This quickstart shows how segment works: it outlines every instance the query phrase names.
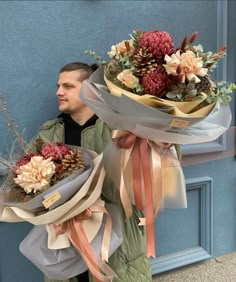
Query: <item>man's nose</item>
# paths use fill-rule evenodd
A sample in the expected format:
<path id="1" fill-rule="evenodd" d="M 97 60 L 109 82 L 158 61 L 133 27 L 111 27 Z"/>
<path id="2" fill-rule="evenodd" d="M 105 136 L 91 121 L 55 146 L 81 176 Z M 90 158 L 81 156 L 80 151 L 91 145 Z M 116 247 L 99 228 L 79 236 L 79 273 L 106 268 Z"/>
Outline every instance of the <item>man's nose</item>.
<path id="1" fill-rule="evenodd" d="M 63 93 L 63 89 L 60 85 L 57 89 L 56 94 L 57 96 L 61 96 L 65 93 Z"/>

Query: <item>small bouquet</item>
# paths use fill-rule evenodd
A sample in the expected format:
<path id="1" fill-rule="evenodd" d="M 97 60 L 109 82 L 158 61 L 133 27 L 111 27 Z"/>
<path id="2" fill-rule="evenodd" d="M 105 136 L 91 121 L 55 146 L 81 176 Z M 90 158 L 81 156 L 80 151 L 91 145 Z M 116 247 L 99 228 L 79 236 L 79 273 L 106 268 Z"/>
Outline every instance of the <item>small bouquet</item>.
<path id="1" fill-rule="evenodd" d="M 41 139 L 37 139 L 37 153 L 28 153 L 24 155 L 13 164 L 11 164 L 11 170 L 9 175 L 1 188 L 0 197 L 0 202 L 6 206 L 16 206 L 32 212 L 38 212 L 47 209 L 52 209 L 62 204 L 72 197 L 85 182 L 91 173 L 92 169 L 92 160 L 90 155 L 86 150 L 61 143 L 55 143 L 43 144 Z"/>
<path id="2" fill-rule="evenodd" d="M 9 128 L 16 140 L 12 147 L 9 160 L 0 157 L 0 163 L 8 168 L 8 174 L 0 189 L 0 221 L 9 222 L 19 222 L 26 221 L 36 225 L 20 245 L 20 251 L 43 272 L 51 279 L 67 279 L 77 275 L 89 269 L 95 280 L 100 282 L 109 281 L 117 275 L 107 264 L 108 259 L 122 242 L 122 235 L 119 215 L 114 204 L 108 205 L 101 199 L 101 195 L 105 173 L 102 162 L 103 156 L 76 146 L 71 146 L 61 143 L 45 143 L 40 139 L 36 140 L 36 151 L 28 153 L 23 136 L 18 133 L 17 127 L 9 115 L 7 108 L 2 96 L 0 96 L 0 105 L 7 118 Z"/>
<path id="3" fill-rule="evenodd" d="M 114 143 L 110 145 L 105 154 L 107 170 L 119 188 L 122 202 L 128 218 L 132 213 L 131 203 L 139 209 L 145 211 L 145 218 L 140 220 L 140 224 L 146 225 L 148 256 L 155 256 L 154 218 L 161 207 L 186 207 L 186 200 L 184 176 L 173 144 L 190 144 L 213 141 L 225 132 L 229 127 L 231 120 L 231 114 L 229 103 L 231 99 L 229 95 L 236 89 L 236 84 L 215 81 L 210 74 L 217 65 L 218 59 L 225 57 L 225 45 L 214 53 L 210 52 L 204 52 L 202 46 L 193 44 L 198 36 L 196 32 L 189 37 L 185 37 L 179 47 L 175 47 L 171 36 L 168 32 L 159 30 L 143 31 L 138 30 L 131 33 L 131 38 L 114 45 L 108 53 L 110 61 L 106 62 L 93 51 L 85 51 L 103 65 L 87 80 L 83 82 L 80 95 L 81 99 L 103 120 L 113 129 Z"/>

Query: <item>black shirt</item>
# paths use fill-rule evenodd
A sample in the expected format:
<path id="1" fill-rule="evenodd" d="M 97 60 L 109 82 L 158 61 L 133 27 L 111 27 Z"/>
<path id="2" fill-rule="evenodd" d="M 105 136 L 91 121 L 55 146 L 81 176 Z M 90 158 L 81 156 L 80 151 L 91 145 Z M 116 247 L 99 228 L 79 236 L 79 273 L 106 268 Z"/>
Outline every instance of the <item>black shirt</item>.
<path id="1" fill-rule="evenodd" d="M 65 128 L 65 143 L 69 145 L 81 146 L 81 134 L 82 130 L 86 128 L 95 124 L 98 117 L 95 115 L 92 116 L 87 122 L 82 125 L 79 124 L 72 119 L 69 114 L 66 114 L 64 113 L 59 116 L 63 118 L 63 120 Z"/>

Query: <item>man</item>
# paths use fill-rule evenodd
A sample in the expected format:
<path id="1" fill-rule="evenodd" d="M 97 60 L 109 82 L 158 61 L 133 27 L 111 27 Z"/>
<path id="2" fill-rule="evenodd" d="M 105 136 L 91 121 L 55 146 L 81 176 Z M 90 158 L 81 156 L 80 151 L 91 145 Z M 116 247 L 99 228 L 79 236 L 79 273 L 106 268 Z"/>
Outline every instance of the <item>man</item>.
<path id="1" fill-rule="evenodd" d="M 57 119 L 48 121 L 42 125 L 39 132 L 31 142 L 29 148 L 30 152 L 34 150 L 36 139 L 41 138 L 46 142 L 63 142 L 67 144 L 81 146 L 87 149 L 92 150 L 100 154 L 103 150 L 105 146 L 111 139 L 111 129 L 103 122 L 80 100 L 79 95 L 82 82 L 90 76 L 96 68 L 96 64 L 91 66 L 80 62 L 74 62 L 61 68 L 57 86 L 57 95 L 59 103 L 59 109 L 62 113 Z M 133 215 L 130 219 L 126 219 L 120 200 L 118 191 L 107 177 L 104 183 L 102 194 L 103 199 L 108 202 L 112 202 L 117 204 L 121 210 L 122 218 L 123 241 L 121 245 L 109 259 L 108 263 L 112 269 L 116 272 L 117 278 L 113 278 L 113 282 L 138 282 L 136 281 L 148 282 L 152 281 L 150 266 L 150 262 L 146 255 L 146 244 L 145 233 L 143 227 L 138 226 L 139 218 L 144 216 L 133 207 Z M 64 282 L 82 282 L 93 281 L 87 270 L 86 272 L 68 280 L 64 280 Z M 55 282 L 58 280 L 50 280 L 45 277 L 45 281 L 50 282 Z"/>

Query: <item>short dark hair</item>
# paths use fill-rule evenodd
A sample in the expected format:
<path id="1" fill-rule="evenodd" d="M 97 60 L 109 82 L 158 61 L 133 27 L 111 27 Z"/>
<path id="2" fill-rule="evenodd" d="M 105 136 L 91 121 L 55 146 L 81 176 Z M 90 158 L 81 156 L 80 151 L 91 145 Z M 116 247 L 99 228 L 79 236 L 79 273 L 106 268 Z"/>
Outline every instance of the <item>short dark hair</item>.
<path id="1" fill-rule="evenodd" d="M 99 66 L 96 64 L 89 65 L 85 63 L 79 62 L 73 62 L 68 64 L 67 64 L 60 69 L 60 73 L 73 71 L 78 70 L 80 71 L 80 76 L 79 80 L 82 81 L 90 77 L 90 76 Z"/>

